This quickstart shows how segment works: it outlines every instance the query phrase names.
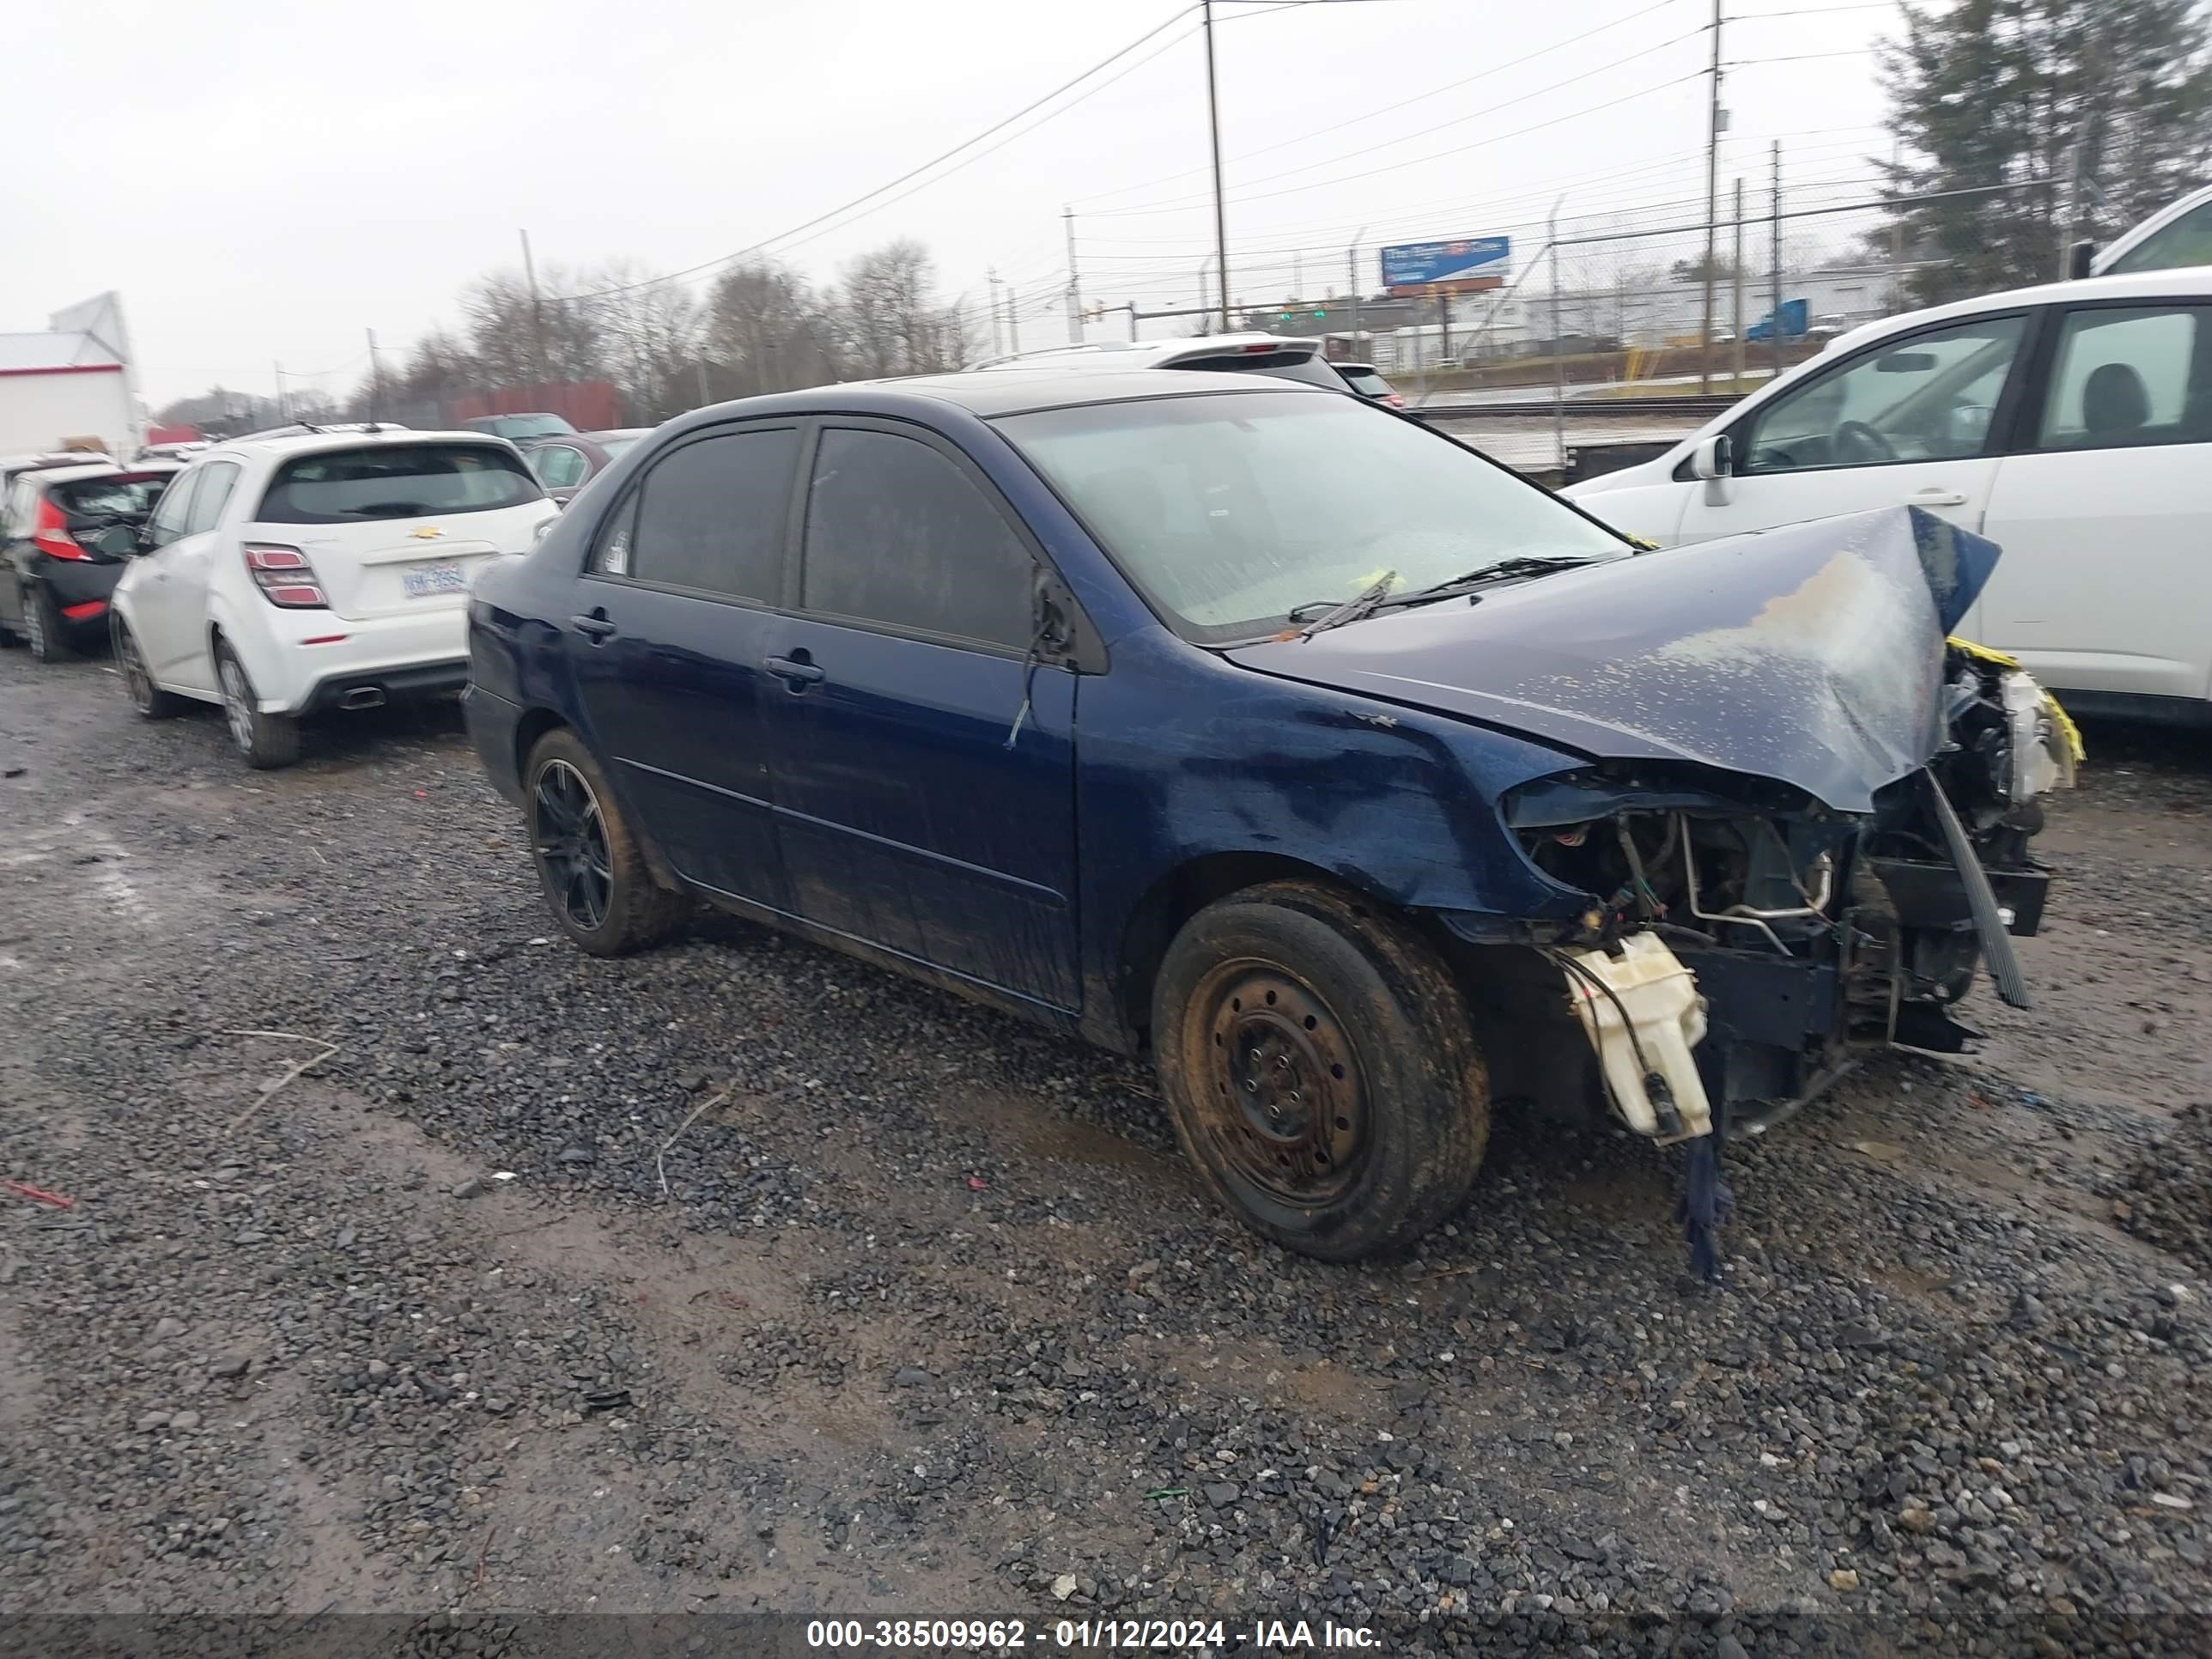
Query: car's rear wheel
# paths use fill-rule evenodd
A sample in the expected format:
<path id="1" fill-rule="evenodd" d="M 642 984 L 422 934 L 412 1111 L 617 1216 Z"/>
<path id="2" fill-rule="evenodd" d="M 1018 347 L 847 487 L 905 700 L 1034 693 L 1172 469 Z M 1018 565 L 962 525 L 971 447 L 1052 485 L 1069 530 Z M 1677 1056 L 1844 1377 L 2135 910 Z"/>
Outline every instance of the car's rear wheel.
<path id="1" fill-rule="evenodd" d="M 1155 981 L 1152 1037 L 1162 1085 L 1184 1150 L 1212 1188 L 1258 1231 L 1293 1251 L 1345 1261 L 1407 1247 L 1457 1208 L 1470 1191 L 1487 1142 L 1488 1079 L 1449 969 L 1417 933 L 1353 896 L 1316 882 L 1283 882 L 1248 889 L 1199 911 L 1172 942 Z"/>
<path id="2" fill-rule="evenodd" d="M 183 700 L 161 688 L 155 681 L 137 639 L 126 623 L 118 616 L 112 619 L 111 632 L 112 649 L 127 695 L 141 717 L 150 720 L 168 718 L 180 711 Z"/>
<path id="3" fill-rule="evenodd" d="M 42 583 L 27 586 L 22 591 L 25 641 L 33 656 L 41 662 L 52 663 L 71 660 L 76 654 L 64 631 L 64 623 L 52 594 Z"/>
<path id="4" fill-rule="evenodd" d="M 275 769 L 295 763 L 301 751 L 299 722 L 289 715 L 264 714 L 258 708 L 258 700 L 241 662 L 228 642 L 218 643 L 216 653 L 217 679 L 229 735 L 235 749 L 248 765 L 256 769 Z"/>
<path id="5" fill-rule="evenodd" d="M 684 919 L 688 902 L 658 884 L 591 754 L 572 731 L 561 728 L 547 733 L 533 748 L 525 768 L 526 815 L 534 860 L 546 900 L 564 934 L 587 953 L 611 957 L 632 952 L 664 941 Z"/>

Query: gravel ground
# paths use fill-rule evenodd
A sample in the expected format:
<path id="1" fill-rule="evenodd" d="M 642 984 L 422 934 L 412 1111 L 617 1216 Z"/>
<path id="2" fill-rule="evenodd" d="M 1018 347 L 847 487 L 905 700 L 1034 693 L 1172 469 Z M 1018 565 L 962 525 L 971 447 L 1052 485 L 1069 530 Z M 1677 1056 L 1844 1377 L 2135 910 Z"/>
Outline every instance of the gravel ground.
<path id="1" fill-rule="evenodd" d="M 399 1615 L 422 1651 L 495 1651 L 518 1612 L 1224 1617 L 1366 1624 L 1390 1654 L 2204 1653 L 2212 1486 L 2212 1080 L 2200 1035 L 2212 996 L 2212 757 L 2201 743 L 2092 732 L 2096 765 L 2045 841 L 2068 877 L 2029 960 L 2038 1012 L 1972 1005 L 1991 1041 L 1963 1063 L 1888 1057 L 1733 1159 L 1727 1288 L 1687 1284 L 1664 1170 L 1628 1140 L 1502 1120 L 1472 1206 L 1411 1261 L 1345 1271 L 1277 1254 L 1217 1213 L 1182 1166 L 1145 1072 L 823 951 L 718 919 L 655 955 L 602 963 L 551 941 L 513 815 L 483 783 L 450 707 L 368 716 L 322 735 L 296 770 L 252 775 L 228 757 L 213 714 L 142 726 L 102 663 L 44 669 L 11 653 L 0 669 L 0 1175 L 75 1199 L 66 1210 L 0 1190 L 0 1607 L 9 1613 L 349 1611 Z"/>

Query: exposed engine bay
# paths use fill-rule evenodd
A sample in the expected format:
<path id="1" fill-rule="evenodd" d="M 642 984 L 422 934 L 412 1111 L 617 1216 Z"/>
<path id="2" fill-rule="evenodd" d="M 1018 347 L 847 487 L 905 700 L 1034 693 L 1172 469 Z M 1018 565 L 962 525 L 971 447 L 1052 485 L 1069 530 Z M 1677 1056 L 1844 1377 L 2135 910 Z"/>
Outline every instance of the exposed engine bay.
<path id="1" fill-rule="evenodd" d="M 1594 1042 L 1608 1102 L 1632 1128 L 1665 1142 L 1705 1133 L 1707 1108 L 1724 1131 L 1758 1133 L 1814 1093 L 1863 1049 L 1892 1042 L 1955 1053 L 1975 1034 L 1952 1014 L 1985 963 L 2007 1000 L 2027 1004 L 2006 936 L 2037 932 L 2050 877 L 2027 851 L 2043 821 L 2041 795 L 2072 782 L 2080 741 L 2062 708 L 2009 659 L 1954 640 L 1946 646 L 1942 698 L 1948 741 L 1922 768 L 1874 792 L 1870 814 L 1839 813 L 1789 785 L 1675 762 L 1611 762 L 1546 781 L 1508 803 L 1508 818 L 1528 854 L 1547 875 L 1593 896 L 1581 937 L 1547 949 Z M 1657 998 L 1645 988 L 1668 977 L 1663 955 L 1688 972 L 1698 989 L 1694 1078 L 1646 1055 L 1628 1071 L 1606 1062 L 1609 1027 L 1669 1047 L 1686 1020 L 1679 991 Z M 1639 1024 L 1621 981 L 1658 1014 Z M 1646 1100 L 1635 1089 L 1636 1073 L 1657 1078 Z"/>

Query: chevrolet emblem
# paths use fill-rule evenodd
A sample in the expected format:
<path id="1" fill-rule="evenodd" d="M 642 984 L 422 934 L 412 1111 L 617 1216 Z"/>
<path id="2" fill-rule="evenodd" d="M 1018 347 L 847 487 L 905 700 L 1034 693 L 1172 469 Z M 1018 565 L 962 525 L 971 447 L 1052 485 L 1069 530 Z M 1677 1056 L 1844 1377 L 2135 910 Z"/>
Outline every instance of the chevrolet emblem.
<path id="1" fill-rule="evenodd" d="M 443 532 L 438 528 L 434 526 L 423 526 L 412 531 L 410 534 L 412 538 L 419 539 L 432 539 L 439 538 Z"/>

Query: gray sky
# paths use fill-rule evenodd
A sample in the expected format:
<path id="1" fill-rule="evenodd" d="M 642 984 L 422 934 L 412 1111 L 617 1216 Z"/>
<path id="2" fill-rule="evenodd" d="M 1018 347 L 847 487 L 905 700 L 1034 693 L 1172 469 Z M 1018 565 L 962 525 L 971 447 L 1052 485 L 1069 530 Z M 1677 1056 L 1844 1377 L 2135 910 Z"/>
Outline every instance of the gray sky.
<path id="1" fill-rule="evenodd" d="M 9 21 L 11 160 L 0 179 L 10 256 L 0 264 L 0 330 L 42 327 L 48 313 L 109 287 L 122 290 L 148 394 L 156 403 L 217 383 L 270 393 L 276 360 L 338 391 L 365 370 L 364 327 L 393 349 L 457 313 L 457 294 L 474 274 L 519 262 L 516 231 L 529 228 L 541 263 L 574 268 L 628 255 L 645 275 L 696 264 L 789 229 L 976 133 L 1176 14 L 1180 0 L 826 0 L 799 5 L 756 0 L 207 0 L 25 9 Z M 1674 222 L 1702 199 L 1708 0 L 1556 0 L 1541 7 L 1455 0 L 1372 0 L 1285 9 L 1224 4 L 1218 27 L 1233 291 L 1251 301 L 1345 285 L 1345 248 L 1362 228 L 1361 280 L 1371 287 L 1380 242 L 1507 232 L 1533 252 L 1551 198 L 1565 191 L 1567 216 L 1619 212 L 1626 222 Z M 1190 305 L 1211 246 L 1202 55 L 1192 14 L 1101 76 L 1121 78 L 939 182 L 777 252 L 817 280 L 860 249 L 903 233 L 933 247 L 946 293 L 983 305 L 991 266 L 1019 295 L 1026 345 L 1066 337 L 1063 205 L 1075 207 L 1085 299 Z M 1895 26 L 1895 8 L 1826 0 L 1734 0 L 1723 61 L 1767 59 L 1729 71 L 1722 197 L 1739 171 L 1763 210 L 1771 138 L 1785 140 L 1785 192 L 1794 201 L 1852 199 L 1869 153 L 1887 154 L 1869 45 Z"/>

